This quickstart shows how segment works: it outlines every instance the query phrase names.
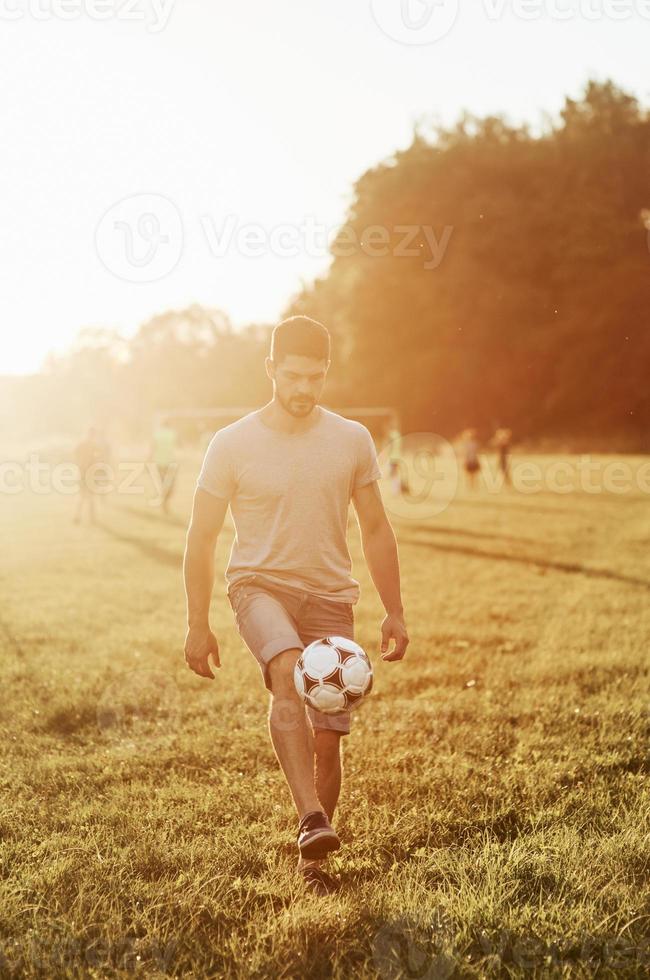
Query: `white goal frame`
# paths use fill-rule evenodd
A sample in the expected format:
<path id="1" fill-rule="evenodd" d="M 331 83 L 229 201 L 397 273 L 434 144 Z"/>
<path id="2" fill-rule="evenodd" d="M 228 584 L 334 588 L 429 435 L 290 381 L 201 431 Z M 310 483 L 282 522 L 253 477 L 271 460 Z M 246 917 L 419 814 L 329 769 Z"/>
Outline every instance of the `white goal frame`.
<path id="1" fill-rule="evenodd" d="M 161 410 L 155 413 L 153 419 L 154 429 L 163 424 L 173 427 L 175 422 L 194 421 L 208 423 L 200 429 L 202 435 L 209 431 L 213 432 L 253 411 L 257 410 L 258 406 L 231 407 L 196 409 L 177 409 Z M 333 407 L 326 405 L 322 406 L 343 416 L 363 423 L 364 419 L 373 420 L 385 419 L 384 435 L 388 429 L 400 429 L 400 418 L 398 410 L 392 406 L 375 406 Z"/>

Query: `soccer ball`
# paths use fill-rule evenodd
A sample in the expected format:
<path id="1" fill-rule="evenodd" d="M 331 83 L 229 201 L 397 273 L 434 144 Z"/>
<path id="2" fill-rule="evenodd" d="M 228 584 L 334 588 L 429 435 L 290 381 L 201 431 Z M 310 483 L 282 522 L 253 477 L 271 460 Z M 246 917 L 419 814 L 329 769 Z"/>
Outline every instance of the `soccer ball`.
<path id="1" fill-rule="evenodd" d="M 345 637 L 331 636 L 313 642 L 305 648 L 295 664 L 294 681 L 297 692 L 307 705 L 325 714 L 334 715 L 356 708 L 371 691 L 373 678 L 373 670 L 368 656 L 360 645 Z"/>

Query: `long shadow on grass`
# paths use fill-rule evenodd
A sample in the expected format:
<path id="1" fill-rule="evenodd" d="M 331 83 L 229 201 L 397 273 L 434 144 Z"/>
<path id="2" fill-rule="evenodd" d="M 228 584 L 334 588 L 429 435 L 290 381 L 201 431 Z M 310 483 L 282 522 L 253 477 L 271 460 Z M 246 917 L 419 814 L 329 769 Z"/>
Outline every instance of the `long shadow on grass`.
<path id="1" fill-rule="evenodd" d="M 511 509 L 533 513 L 549 514 L 555 516 L 559 514 L 569 515 L 575 518 L 580 513 L 575 509 L 546 506 L 539 506 L 531 505 L 510 499 L 503 498 L 499 500 L 481 498 L 475 499 L 454 499 L 449 508 L 455 508 L 464 506 L 485 508 L 486 507 L 496 508 L 503 512 Z"/>
<path id="2" fill-rule="evenodd" d="M 23 658 L 25 654 L 23 649 L 15 633 L 10 628 L 1 615 L 0 618 L 0 636 L 4 636 L 8 642 L 9 646 L 12 647 L 18 657 Z"/>
<path id="3" fill-rule="evenodd" d="M 451 507 L 459 507 L 464 506 L 484 508 L 489 507 L 497 508 L 502 511 L 512 509 L 528 513 L 538 513 L 549 514 L 554 516 L 560 514 L 569 515 L 575 518 L 580 516 L 593 517 L 593 513 L 577 508 L 547 506 L 535 503 L 529 504 L 508 496 L 498 499 L 488 499 L 478 495 L 476 499 L 471 499 L 466 497 L 455 499 L 451 502 Z M 616 505 L 622 501 L 636 503 L 648 503 L 650 497 L 638 494 L 604 495 L 589 495 L 585 494 L 575 499 L 577 504 L 590 504 L 595 503 Z M 532 495 L 527 499 L 556 499 L 558 496 L 549 491 Z"/>
<path id="4" fill-rule="evenodd" d="M 469 537 L 472 538 L 504 541 L 515 544 L 534 545 L 544 543 L 531 538 L 511 536 L 497 532 L 493 533 L 477 531 L 454 527 L 438 526 L 422 523 L 416 524 L 405 521 L 393 521 L 393 527 L 414 530 L 431 534 Z"/>
<path id="5" fill-rule="evenodd" d="M 102 522 L 97 521 L 96 526 L 109 536 L 122 543 L 127 544 L 136 548 L 145 556 L 155 561 L 171 567 L 178 568 L 182 565 L 183 555 L 179 552 L 173 552 L 159 546 L 148 540 L 135 536 L 122 533 Z"/>
<path id="6" fill-rule="evenodd" d="M 184 519 L 172 514 L 165 514 L 154 509 L 150 510 L 130 505 L 122 505 L 114 508 L 114 512 L 118 514 L 128 513 L 155 524 L 158 526 L 166 526 L 177 527 L 187 530 L 190 520 L 189 515 Z M 224 525 L 220 533 L 220 539 L 228 543 L 234 536 L 234 530 L 228 525 Z"/>
<path id="7" fill-rule="evenodd" d="M 547 570 L 559 571 L 570 574 L 580 574 L 589 577 L 612 580 L 650 590 L 650 581 L 626 575 L 607 569 L 595 569 L 577 563 L 554 561 L 526 556 L 521 556 L 480 549 L 476 549 L 461 545 L 449 545 L 401 536 L 400 543 L 426 548 L 436 551 L 452 553 L 498 561 L 517 563 Z"/>
<path id="8" fill-rule="evenodd" d="M 188 524 L 188 520 L 184 520 L 173 514 L 165 514 L 152 509 L 148 510 L 134 506 L 124 505 L 118 509 L 122 512 L 127 512 L 136 516 L 142 519 L 159 525 L 186 528 Z"/>
<path id="9" fill-rule="evenodd" d="M 375 849 L 373 867 L 342 869 L 339 874 L 342 885 L 359 885 L 367 881 L 374 881 L 396 864 L 403 866 L 420 860 L 423 852 L 430 849 L 470 846 L 483 839 L 488 839 L 502 844 L 511 842 L 530 833 L 530 825 L 523 813 L 511 808 L 503 812 L 472 823 L 461 821 L 449 821 L 432 827 L 426 832 L 411 838 L 406 846 L 396 839 Z"/>

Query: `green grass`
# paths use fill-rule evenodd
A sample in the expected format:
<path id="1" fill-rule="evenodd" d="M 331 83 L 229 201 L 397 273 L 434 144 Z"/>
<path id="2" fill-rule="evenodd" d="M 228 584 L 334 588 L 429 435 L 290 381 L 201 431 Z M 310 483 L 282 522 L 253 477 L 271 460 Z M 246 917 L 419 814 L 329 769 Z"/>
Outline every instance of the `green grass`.
<path id="1" fill-rule="evenodd" d="M 650 966 L 649 917 L 648 685 L 650 498 L 639 493 L 463 492 L 437 517 L 416 506 L 408 517 L 393 515 L 400 546 L 404 601 L 411 642 L 403 665 L 383 664 L 378 653 L 381 606 L 363 563 L 356 524 L 349 527 L 355 575 L 363 585 L 355 630 L 376 665 L 376 687 L 345 742 L 344 785 L 336 823 L 345 844 L 333 863 L 343 882 L 342 894 L 324 900 L 305 895 L 295 879 L 295 817 L 265 729 L 267 702 L 257 667 L 236 633 L 221 581 L 233 532 L 226 526 L 219 544 L 213 619 L 224 665 L 215 684 L 194 677 L 183 664 L 184 608 L 180 563 L 197 460 L 187 461 L 169 522 L 139 497 L 116 495 L 105 502 L 98 527 L 72 525 L 73 497 L 24 493 L 2 497 L 0 772 L 0 976 L 14 977 L 326 977 L 643 976 Z"/>

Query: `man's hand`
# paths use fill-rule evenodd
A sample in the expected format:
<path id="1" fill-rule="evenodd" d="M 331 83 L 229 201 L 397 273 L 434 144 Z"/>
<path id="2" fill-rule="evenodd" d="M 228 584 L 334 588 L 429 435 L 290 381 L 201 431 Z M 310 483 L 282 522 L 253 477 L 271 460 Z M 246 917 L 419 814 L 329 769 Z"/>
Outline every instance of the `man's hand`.
<path id="1" fill-rule="evenodd" d="M 208 626 L 202 627 L 188 627 L 184 649 L 186 662 L 189 668 L 200 676 L 213 679 L 213 674 L 208 663 L 209 656 L 216 667 L 220 667 L 219 651 L 217 639 Z"/>
<path id="2" fill-rule="evenodd" d="M 409 640 L 404 620 L 403 614 L 393 613 L 388 613 L 382 623 L 381 629 L 382 639 L 381 645 L 382 659 L 386 661 L 400 661 L 404 657 Z M 386 653 L 391 639 L 395 640 L 395 647 L 388 653 Z"/>

